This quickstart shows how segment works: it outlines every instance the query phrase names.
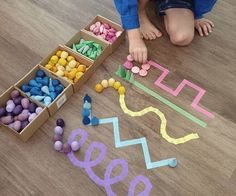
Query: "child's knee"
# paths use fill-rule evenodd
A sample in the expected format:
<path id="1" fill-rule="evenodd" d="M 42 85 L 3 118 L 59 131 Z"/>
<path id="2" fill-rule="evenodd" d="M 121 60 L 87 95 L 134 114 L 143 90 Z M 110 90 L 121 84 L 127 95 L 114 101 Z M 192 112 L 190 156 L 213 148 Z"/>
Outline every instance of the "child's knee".
<path id="1" fill-rule="evenodd" d="M 173 45 L 181 46 L 185 46 L 189 45 L 192 41 L 194 37 L 194 32 L 188 31 L 190 32 L 186 31 L 175 31 L 177 32 L 170 33 L 170 39 L 171 43 L 175 44 Z"/>

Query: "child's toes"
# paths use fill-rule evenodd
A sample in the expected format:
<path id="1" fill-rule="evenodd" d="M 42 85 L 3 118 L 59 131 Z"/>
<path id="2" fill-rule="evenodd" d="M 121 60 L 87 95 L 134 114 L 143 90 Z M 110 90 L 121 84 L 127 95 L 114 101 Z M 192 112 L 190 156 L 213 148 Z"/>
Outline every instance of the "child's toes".
<path id="1" fill-rule="evenodd" d="M 212 31 L 212 28 L 210 24 L 208 23 L 206 23 L 207 28 L 209 33 L 213 32 Z"/>
<path id="2" fill-rule="evenodd" d="M 144 38 L 144 39 L 148 40 L 149 39 L 147 34 L 146 33 L 142 33 L 142 35 Z"/>
<path id="3" fill-rule="evenodd" d="M 203 24 L 203 30 L 205 35 L 208 36 L 209 35 L 207 26 L 205 25 L 207 24 Z"/>
<path id="4" fill-rule="evenodd" d="M 200 36 L 203 36 L 202 26 L 201 28 L 200 24 L 197 28 L 198 32 Z"/>
<path id="5" fill-rule="evenodd" d="M 157 37 L 161 37 L 162 35 L 162 34 L 159 30 L 155 28 L 153 32 L 156 36 Z"/>
<path id="6" fill-rule="evenodd" d="M 156 35 L 152 32 L 149 32 L 148 36 L 149 34 L 149 39 L 152 40 L 156 39 Z"/>

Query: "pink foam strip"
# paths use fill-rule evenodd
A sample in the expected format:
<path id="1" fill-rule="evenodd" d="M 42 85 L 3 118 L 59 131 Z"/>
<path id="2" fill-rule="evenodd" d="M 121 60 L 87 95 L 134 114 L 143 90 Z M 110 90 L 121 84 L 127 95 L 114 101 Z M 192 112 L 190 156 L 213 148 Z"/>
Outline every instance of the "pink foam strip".
<path id="1" fill-rule="evenodd" d="M 214 115 L 200 106 L 198 105 L 201 99 L 205 93 L 206 91 L 200 87 L 193 83 L 185 79 L 181 82 L 175 90 L 174 90 L 167 86 L 161 83 L 168 74 L 169 72 L 169 70 L 163 67 L 159 64 L 158 64 L 153 61 L 149 61 L 148 63 L 152 66 L 162 71 L 162 73 L 158 79 L 154 82 L 155 85 L 161 88 L 174 96 L 176 96 L 181 92 L 183 88 L 187 85 L 192 88 L 199 92 L 198 93 L 192 102 L 191 106 L 196 110 L 201 113 L 210 118 L 214 118 Z"/>

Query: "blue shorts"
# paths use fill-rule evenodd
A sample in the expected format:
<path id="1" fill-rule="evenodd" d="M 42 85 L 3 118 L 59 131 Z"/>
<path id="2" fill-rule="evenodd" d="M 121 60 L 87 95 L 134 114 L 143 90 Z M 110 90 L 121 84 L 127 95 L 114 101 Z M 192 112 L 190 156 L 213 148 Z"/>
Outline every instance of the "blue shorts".
<path id="1" fill-rule="evenodd" d="M 165 11 L 168 9 L 173 8 L 182 8 L 189 9 L 193 11 L 194 7 L 194 5 L 193 0 L 160 0 L 156 1 L 158 2 L 158 11 L 160 15 L 165 15 Z"/>

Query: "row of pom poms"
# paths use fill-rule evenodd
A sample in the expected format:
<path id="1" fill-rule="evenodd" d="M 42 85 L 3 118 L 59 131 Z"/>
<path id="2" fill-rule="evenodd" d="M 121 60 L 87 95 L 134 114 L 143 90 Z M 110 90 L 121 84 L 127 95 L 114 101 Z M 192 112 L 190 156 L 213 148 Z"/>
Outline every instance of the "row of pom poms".
<path id="1" fill-rule="evenodd" d="M 51 56 L 50 60 L 49 60 L 48 64 L 45 65 L 45 68 L 55 73 L 57 76 L 62 77 L 68 81 L 72 83 L 76 83 L 83 75 L 89 67 L 86 66 L 77 61 L 76 60 L 73 56 L 69 55 L 69 53 L 65 51 L 58 50 L 55 55 Z"/>
<path id="2" fill-rule="evenodd" d="M 6 102 L 6 106 L 0 108 L 0 122 L 8 126 L 15 131 L 20 133 L 30 122 L 34 120 L 37 116 L 43 109 L 42 107 L 38 107 L 35 103 L 31 102 L 28 98 L 21 96 L 19 91 L 17 90 L 13 90 L 10 95 L 10 99 Z"/>
<path id="3" fill-rule="evenodd" d="M 102 82 L 97 84 L 96 83 L 95 90 L 96 92 L 101 93 L 105 88 L 112 87 L 116 90 L 117 90 L 120 95 L 124 95 L 126 91 L 125 87 L 123 86 L 122 85 L 119 81 L 115 81 L 115 79 L 113 78 L 108 79 L 110 80 L 102 80 Z"/>
<path id="4" fill-rule="evenodd" d="M 84 125 L 87 125 L 92 124 L 90 125 L 95 126 L 99 125 L 99 120 L 98 118 L 94 116 L 92 118 L 91 113 L 91 106 L 92 100 L 90 96 L 86 94 L 83 99 L 83 112 L 82 110 L 83 121 L 82 121 Z"/>
<path id="5" fill-rule="evenodd" d="M 65 127 L 65 123 L 63 119 L 57 119 L 56 124 L 56 126 L 54 130 L 54 139 L 53 137 L 54 144 L 54 149 L 62 153 L 71 153 L 69 152 L 73 151 L 75 152 L 79 150 L 80 146 L 78 141 L 73 141 L 70 146 L 70 144 L 66 143 L 63 144 L 63 138 L 62 136 L 64 131 L 63 128 Z"/>
<path id="6" fill-rule="evenodd" d="M 36 100 L 47 106 L 49 106 L 57 97 L 64 89 L 64 87 L 58 79 L 53 79 L 45 75 L 47 74 L 42 70 L 38 70 L 36 73 L 35 77 L 28 82 L 28 84 L 24 84 L 21 86 L 21 90 L 28 96 L 35 100 Z"/>

